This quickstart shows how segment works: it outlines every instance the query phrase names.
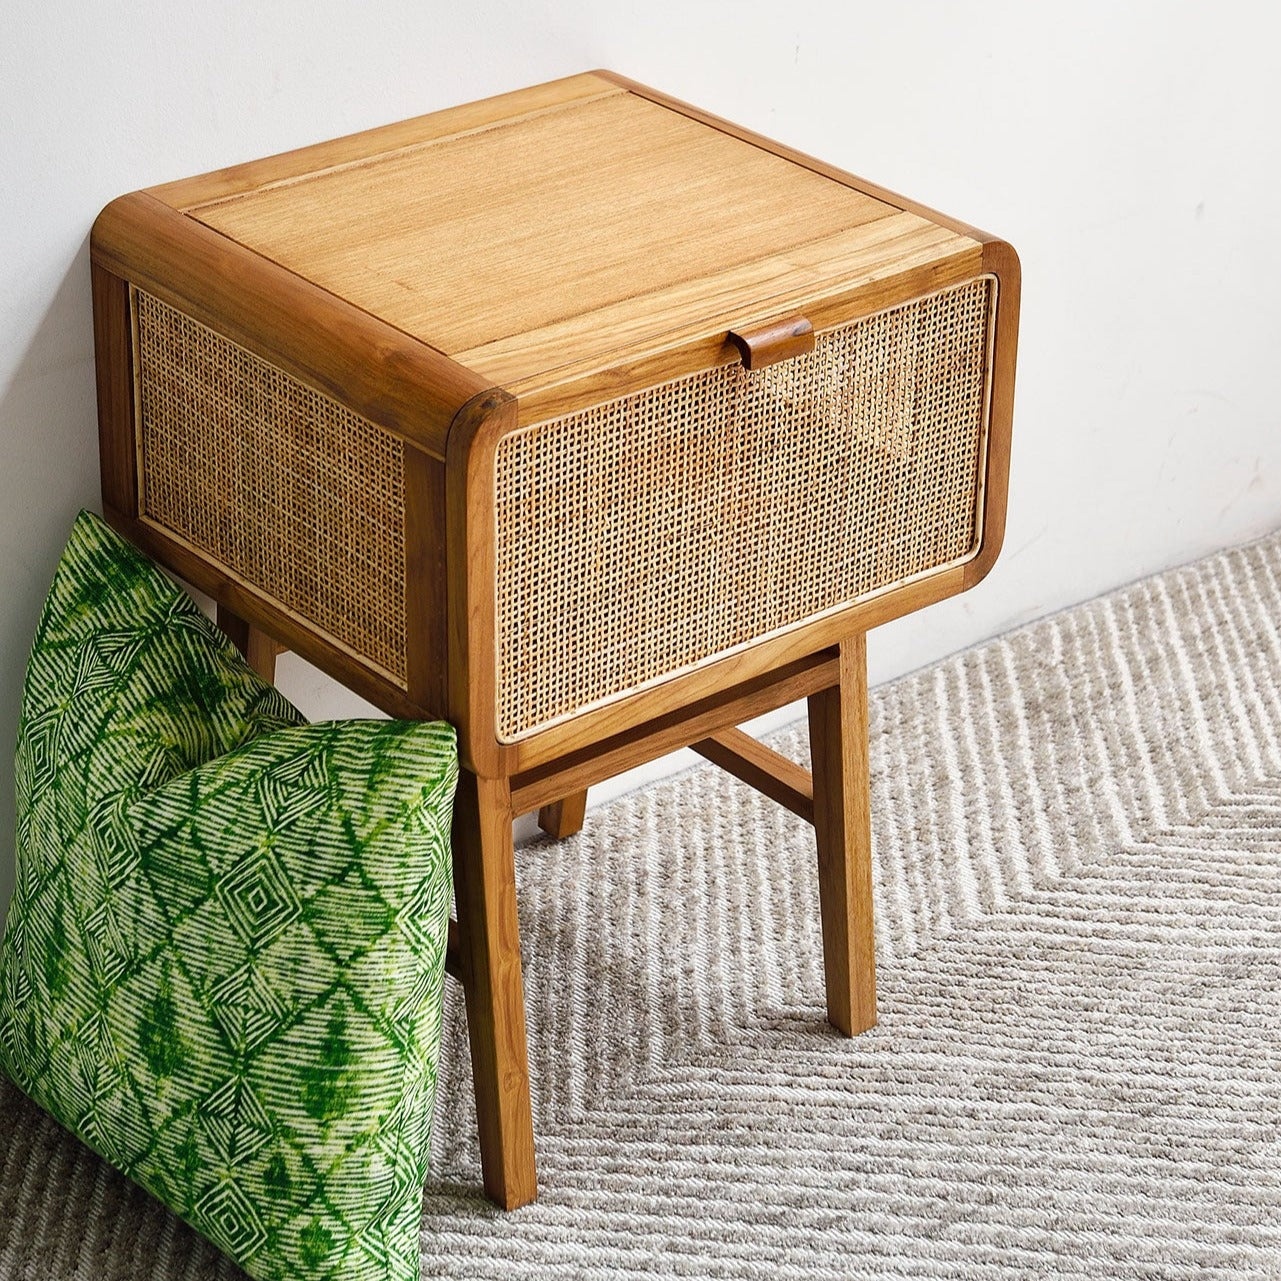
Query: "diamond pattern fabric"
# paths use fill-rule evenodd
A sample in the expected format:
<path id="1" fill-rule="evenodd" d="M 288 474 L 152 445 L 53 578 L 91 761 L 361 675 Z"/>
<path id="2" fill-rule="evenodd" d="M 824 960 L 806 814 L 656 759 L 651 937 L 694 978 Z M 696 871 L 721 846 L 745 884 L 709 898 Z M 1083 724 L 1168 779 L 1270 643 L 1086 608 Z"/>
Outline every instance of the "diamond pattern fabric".
<path id="1" fill-rule="evenodd" d="M 444 724 L 357 720 L 312 725 L 252 671 L 192 601 L 94 515 L 80 514 L 41 616 L 24 689 L 17 750 L 17 885 L 0 954 L 0 1065 L 22 1090 L 110 1162 L 166 1203 L 255 1277 L 398 1281 L 419 1275 L 419 1228 L 435 1089 L 451 875 L 448 836 L 457 770 L 454 731 Z"/>

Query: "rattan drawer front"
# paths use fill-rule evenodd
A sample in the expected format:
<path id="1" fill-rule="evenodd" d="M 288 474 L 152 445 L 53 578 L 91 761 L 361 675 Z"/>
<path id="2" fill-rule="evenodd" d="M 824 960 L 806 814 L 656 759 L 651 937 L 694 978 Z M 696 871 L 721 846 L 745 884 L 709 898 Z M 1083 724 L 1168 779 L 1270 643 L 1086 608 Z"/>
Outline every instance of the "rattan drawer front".
<path id="1" fill-rule="evenodd" d="M 150 295 L 136 290 L 138 403 L 142 514 L 263 591 L 404 686 L 406 665 L 403 446 L 395 437 Z"/>
<path id="2" fill-rule="evenodd" d="M 995 281 L 983 277 L 820 335 L 813 353 L 749 374 L 736 364 L 720 367 L 503 436 L 496 458 L 499 739 L 511 741 L 852 602 L 974 556 L 979 540 Z"/>

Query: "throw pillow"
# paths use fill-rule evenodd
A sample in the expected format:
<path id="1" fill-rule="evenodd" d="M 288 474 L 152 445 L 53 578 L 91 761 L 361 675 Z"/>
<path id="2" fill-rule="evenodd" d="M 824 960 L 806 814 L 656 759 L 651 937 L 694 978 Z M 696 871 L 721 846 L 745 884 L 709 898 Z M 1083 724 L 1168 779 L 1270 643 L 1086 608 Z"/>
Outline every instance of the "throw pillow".
<path id="1" fill-rule="evenodd" d="M 17 749 L 17 885 L 0 954 L 0 1064 L 19 1087 L 102 1156 L 159 1198 L 255 1277 L 399 1280 L 418 1277 L 418 1237 L 435 1089 L 450 878 L 448 836 L 457 765 L 453 730 L 445 724 L 357 721 L 309 725 L 276 691 L 259 680 L 191 599 L 96 517 L 80 514 L 40 619 L 24 689 Z"/>

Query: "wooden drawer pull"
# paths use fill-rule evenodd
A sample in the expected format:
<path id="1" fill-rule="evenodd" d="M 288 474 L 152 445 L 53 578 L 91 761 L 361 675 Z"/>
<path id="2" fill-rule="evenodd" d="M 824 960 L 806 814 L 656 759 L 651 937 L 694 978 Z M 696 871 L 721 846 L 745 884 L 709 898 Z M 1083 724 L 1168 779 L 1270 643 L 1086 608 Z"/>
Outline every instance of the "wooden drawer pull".
<path id="1" fill-rule="evenodd" d="M 802 315 L 790 317 L 754 330 L 729 331 L 728 337 L 740 353 L 743 366 L 749 371 L 761 369 L 769 365 L 813 351 L 815 343 L 813 328 L 810 321 Z"/>

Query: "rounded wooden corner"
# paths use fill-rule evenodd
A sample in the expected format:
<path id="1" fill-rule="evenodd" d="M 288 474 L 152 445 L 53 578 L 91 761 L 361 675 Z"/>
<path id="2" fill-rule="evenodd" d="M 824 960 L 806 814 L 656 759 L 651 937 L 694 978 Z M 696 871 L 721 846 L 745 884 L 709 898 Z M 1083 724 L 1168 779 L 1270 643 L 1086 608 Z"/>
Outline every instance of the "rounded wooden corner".
<path id="1" fill-rule="evenodd" d="M 499 435 L 514 426 L 517 412 L 517 399 L 500 387 L 490 387 L 475 394 L 462 404 L 454 416 L 448 430 L 446 442 L 446 463 L 451 472 L 461 473 L 469 467 L 474 453 L 487 450 L 495 444 Z"/>
<path id="2" fill-rule="evenodd" d="M 1016 318 L 1021 290 L 1021 263 L 1018 253 L 1008 241 L 985 237 L 982 242 L 982 262 L 984 272 L 994 275 L 998 282 L 1000 306 L 1004 307 L 1012 303 Z"/>
<path id="3" fill-rule="evenodd" d="M 985 529 L 977 554 L 964 567 L 963 591 L 967 591 L 976 586 L 989 574 L 996 564 L 1004 543 L 1005 523 L 1003 518 L 996 528 Z"/>
<path id="4" fill-rule="evenodd" d="M 606 81 L 619 87 L 631 90 L 634 86 L 635 82 L 617 71 L 606 68 L 593 68 L 587 74 Z"/>
<path id="5" fill-rule="evenodd" d="M 123 275 L 119 267 L 120 248 L 128 229 L 137 227 L 141 221 L 145 221 L 145 201 L 140 201 L 140 192 L 132 192 L 114 198 L 98 213 L 91 226 L 89 238 L 90 257 L 91 261 L 118 276 Z"/>
<path id="6" fill-rule="evenodd" d="M 491 779 L 508 778 L 515 772 L 514 764 L 515 758 L 508 747 L 493 737 L 487 738 L 473 733 L 470 726 L 460 724 L 450 716 L 458 735 L 459 762 L 462 767 L 478 777 Z"/>
<path id="7" fill-rule="evenodd" d="M 93 263 L 137 287 L 396 436 L 443 459 L 446 436 L 460 408 L 486 391 L 487 382 L 448 356 L 143 190 L 113 200 L 100 214 L 90 240 Z"/>

